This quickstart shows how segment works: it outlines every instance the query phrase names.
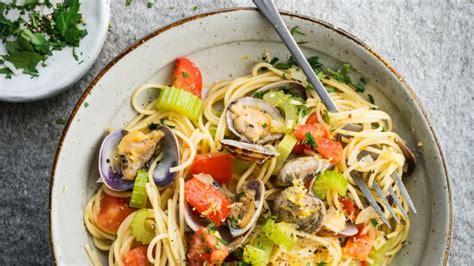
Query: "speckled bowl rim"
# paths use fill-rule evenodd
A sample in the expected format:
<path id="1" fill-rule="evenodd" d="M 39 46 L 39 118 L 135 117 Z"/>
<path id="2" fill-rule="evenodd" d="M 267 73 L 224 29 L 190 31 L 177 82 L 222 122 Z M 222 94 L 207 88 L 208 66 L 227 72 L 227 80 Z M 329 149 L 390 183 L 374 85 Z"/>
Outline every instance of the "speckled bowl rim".
<path id="1" fill-rule="evenodd" d="M 236 7 L 230 8 L 220 9 L 187 17 L 173 22 L 167 25 L 152 31 L 123 50 L 108 64 L 103 69 L 94 79 L 83 93 L 73 109 L 63 130 L 55 155 L 52 168 L 49 190 L 49 204 L 48 211 L 49 235 L 52 258 L 55 265 L 56 262 L 54 245 L 52 239 L 51 207 L 52 201 L 52 192 L 56 167 L 63 143 L 73 119 L 86 98 L 101 78 L 120 60 L 129 53 L 149 40 L 164 32 L 186 23 L 194 21 L 201 18 L 224 13 L 238 11 L 256 11 L 256 8 L 248 7 Z M 427 112 L 416 95 L 414 91 L 401 75 L 395 69 L 390 63 L 366 44 L 351 33 L 332 24 L 324 21 L 307 16 L 286 11 L 280 11 L 280 14 L 316 23 L 331 30 L 352 41 L 370 53 L 389 70 L 392 74 L 396 76 L 403 87 L 409 94 L 418 108 L 419 108 L 435 140 L 435 146 L 441 158 L 443 171 L 446 179 L 448 198 L 448 229 L 446 241 L 446 245 L 443 257 L 443 265 L 447 265 L 451 243 L 453 218 L 452 207 L 452 197 L 451 193 L 450 180 L 447 169 L 446 159 L 439 143 L 439 139 L 432 125 Z"/>

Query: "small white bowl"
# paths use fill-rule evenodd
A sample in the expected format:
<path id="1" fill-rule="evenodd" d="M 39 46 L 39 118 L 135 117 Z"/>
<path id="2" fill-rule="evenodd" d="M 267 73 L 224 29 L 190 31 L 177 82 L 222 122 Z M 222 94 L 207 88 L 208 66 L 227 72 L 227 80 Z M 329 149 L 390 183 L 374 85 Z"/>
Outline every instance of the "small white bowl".
<path id="1" fill-rule="evenodd" d="M 53 51 L 53 54 L 46 60 L 47 68 L 38 64 L 39 77 L 33 77 L 23 74 L 15 75 L 10 79 L 6 79 L 5 75 L 0 75 L 0 101 L 17 102 L 25 102 L 37 100 L 53 96 L 67 89 L 81 78 L 90 68 L 100 53 L 106 37 L 108 29 L 110 14 L 110 2 L 107 0 L 82 0 L 80 10 L 86 21 L 85 27 L 88 33 L 81 41 L 79 47 L 75 50 L 79 58 L 77 62 L 72 55 L 72 48 L 68 47 L 61 51 Z M 0 42 L 0 54 L 5 54 L 5 46 Z"/>

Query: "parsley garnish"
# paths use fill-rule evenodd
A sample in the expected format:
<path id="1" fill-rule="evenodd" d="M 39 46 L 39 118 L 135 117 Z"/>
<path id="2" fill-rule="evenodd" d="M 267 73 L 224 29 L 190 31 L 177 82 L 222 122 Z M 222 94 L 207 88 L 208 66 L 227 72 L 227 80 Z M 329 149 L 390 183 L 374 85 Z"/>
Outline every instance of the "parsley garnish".
<path id="1" fill-rule="evenodd" d="M 35 0 L 25 1 L 23 6 L 18 6 L 14 0 L 11 4 L 0 3 L 0 40 L 4 42 L 7 53 L 0 56 L 1 64 L 8 62 L 23 73 L 34 77 L 39 75 L 37 67 L 40 62 L 46 67 L 45 61 L 51 55 L 53 50 L 61 50 L 68 46 L 73 47 L 73 55 L 77 62 L 79 61 L 74 48 L 79 46 L 80 41 L 88 32 L 80 26 L 83 24 L 82 16 L 79 12 L 80 5 L 79 0 L 66 0 L 62 3 L 57 4 L 50 14 L 41 14 L 36 10 L 40 10 L 42 6 L 53 7 L 49 1 L 42 2 Z M 19 11 L 20 15 L 16 20 L 10 20 L 4 16 L 11 10 L 15 10 Z M 13 72 L 8 66 L 0 69 L 0 74 L 4 74 L 8 78 L 12 76 Z"/>
<path id="2" fill-rule="evenodd" d="M 182 75 L 184 78 L 188 78 L 189 76 L 190 75 L 186 72 L 184 71 L 183 70 Z"/>
<path id="3" fill-rule="evenodd" d="M 155 130 L 160 126 L 157 124 L 152 122 L 148 125 L 148 129 L 151 130 Z"/>
<path id="4" fill-rule="evenodd" d="M 192 11 L 196 11 L 199 7 L 196 5 L 192 7 Z"/>
<path id="5" fill-rule="evenodd" d="M 333 87 L 329 86 L 325 86 L 325 87 L 328 93 L 329 92 L 336 92 L 337 90 Z"/>
<path id="6" fill-rule="evenodd" d="M 209 231 L 210 232 L 215 232 L 216 230 L 214 223 L 209 223 L 207 226 L 207 228 Z"/>
<path id="7" fill-rule="evenodd" d="M 288 69 L 292 67 L 292 66 L 296 64 L 295 63 L 294 59 L 291 55 L 286 63 L 278 63 L 274 65 L 276 67 L 274 68 L 281 69 Z"/>
<path id="8" fill-rule="evenodd" d="M 377 220 L 375 218 L 371 218 L 373 219 L 370 219 L 371 223 L 375 228 L 378 224 Z"/>
<path id="9" fill-rule="evenodd" d="M 376 104 L 375 103 L 374 97 L 370 94 L 368 94 L 368 98 L 370 103 L 372 104 Z"/>
<path id="10" fill-rule="evenodd" d="M 229 219 L 230 225 L 233 228 L 239 228 L 238 222 L 236 218 L 231 216 L 227 219 Z"/>
<path id="11" fill-rule="evenodd" d="M 304 144 L 308 144 L 312 149 L 316 149 L 317 148 L 317 144 L 313 136 L 308 132 L 306 134 L 305 132 L 305 137 L 302 143 Z"/>
<path id="12" fill-rule="evenodd" d="M 126 0 L 125 4 L 127 5 L 125 6 L 128 6 L 132 4 L 132 0 Z"/>
<path id="13" fill-rule="evenodd" d="M 268 124 L 267 126 L 267 123 L 263 123 L 262 126 L 264 129 L 267 128 Z"/>
<path id="14" fill-rule="evenodd" d="M 89 105 L 89 103 L 88 102 L 84 102 L 84 106 L 86 109 Z"/>
<path id="15" fill-rule="evenodd" d="M 58 118 L 55 122 L 55 124 L 60 125 L 65 125 L 66 124 L 66 120 L 63 118 Z"/>
<path id="16" fill-rule="evenodd" d="M 324 262 L 320 262 L 319 264 L 318 262 L 318 266 L 324 266 L 328 264 Z"/>
<path id="17" fill-rule="evenodd" d="M 269 64 L 273 65 L 279 61 L 279 58 L 275 57 L 271 59 L 269 63 Z"/>
<path id="18" fill-rule="evenodd" d="M 327 110 L 324 110 L 323 113 L 322 118 L 323 116 L 323 120 L 328 124 L 329 124 L 330 120 L 329 114 Z"/>
<path id="19" fill-rule="evenodd" d="M 303 118 L 304 117 L 309 113 L 309 110 L 307 106 L 303 104 L 303 105 L 300 106 L 300 112 Z"/>
<path id="20" fill-rule="evenodd" d="M 257 91 L 253 93 L 252 96 L 256 98 L 262 99 L 264 94 L 264 92 L 262 91 Z"/>
<path id="21" fill-rule="evenodd" d="M 302 31 L 301 33 L 299 26 L 297 26 L 293 27 L 290 31 L 292 36 L 293 35 L 294 36 L 299 34 L 301 35 L 305 35 Z"/>

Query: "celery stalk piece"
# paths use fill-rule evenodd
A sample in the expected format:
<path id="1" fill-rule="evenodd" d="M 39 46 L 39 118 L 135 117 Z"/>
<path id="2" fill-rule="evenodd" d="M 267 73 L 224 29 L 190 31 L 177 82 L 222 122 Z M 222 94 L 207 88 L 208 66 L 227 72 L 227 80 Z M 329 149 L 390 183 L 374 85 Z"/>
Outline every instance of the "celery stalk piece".
<path id="1" fill-rule="evenodd" d="M 140 169 L 137 174 L 137 176 L 134 183 L 134 187 L 132 193 L 132 194 L 129 205 L 133 208 L 143 208 L 146 206 L 147 198 L 146 188 L 146 184 L 148 180 L 148 174 L 146 170 L 142 169 Z"/>
<path id="2" fill-rule="evenodd" d="M 201 114 L 203 109 L 203 103 L 201 99 L 190 92 L 185 90 L 173 87 L 166 87 L 160 91 L 157 102 L 155 106 L 158 110 L 167 111 L 174 111 L 178 113 L 182 114 L 190 118 L 191 120 L 196 122 Z"/>
<path id="3" fill-rule="evenodd" d="M 315 181 L 312 188 L 315 195 L 322 199 L 325 199 L 327 190 L 331 190 L 335 191 L 342 196 L 346 196 L 348 182 L 343 175 L 332 170 L 328 170 L 321 174 Z"/>

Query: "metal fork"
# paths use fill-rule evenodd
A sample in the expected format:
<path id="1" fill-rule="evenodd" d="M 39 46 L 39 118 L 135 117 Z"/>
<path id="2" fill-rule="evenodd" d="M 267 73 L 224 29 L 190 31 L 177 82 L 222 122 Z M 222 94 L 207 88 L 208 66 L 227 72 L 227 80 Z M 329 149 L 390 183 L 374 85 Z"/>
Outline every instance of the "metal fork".
<path id="1" fill-rule="evenodd" d="M 260 12 L 270 23 L 293 56 L 295 60 L 306 76 L 308 80 L 319 96 L 329 112 L 339 112 L 338 108 L 312 69 L 287 27 L 275 6 L 271 0 L 252 0 Z M 378 205 L 369 188 L 357 172 L 352 172 L 351 175 L 359 188 L 367 199 L 369 203 L 387 226 L 391 228 L 390 224 L 384 215 L 379 205 Z M 412 201 L 398 173 L 394 171 L 391 176 L 394 180 L 396 185 L 407 202 L 411 210 L 416 214 L 416 210 Z M 415 163 L 415 157 L 403 140 L 399 139 L 397 141 L 406 158 L 408 168 L 405 173 L 408 175 L 413 171 Z M 401 223 L 390 204 L 383 194 L 382 189 L 375 181 L 372 186 L 375 192 L 381 199 L 383 204 L 393 217 L 397 223 Z M 401 203 L 397 197 L 392 187 L 389 187 L 389 193 L 395 203 L 406 219 L 408 217 Z M 358 131 L 362 130 L 359 125 L 349 124 L 343 128 L 347 130 Z"/>

